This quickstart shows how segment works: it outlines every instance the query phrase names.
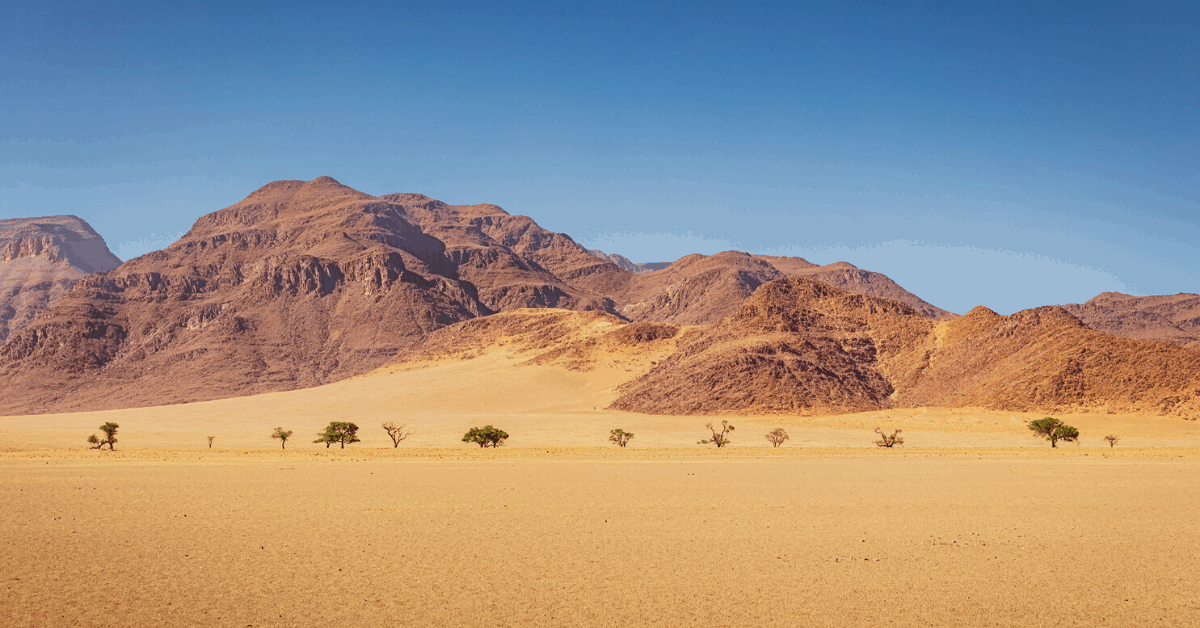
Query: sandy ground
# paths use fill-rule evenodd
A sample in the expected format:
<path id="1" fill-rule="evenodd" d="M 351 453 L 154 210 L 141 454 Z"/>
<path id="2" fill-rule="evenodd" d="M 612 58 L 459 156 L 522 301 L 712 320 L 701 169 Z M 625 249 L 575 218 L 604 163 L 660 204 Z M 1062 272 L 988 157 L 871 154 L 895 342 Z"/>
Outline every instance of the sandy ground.
<path id="1" fill-rule="evenodd" d="M 705 423 L 722 417 L 664 417 L 604 411 L 631 367 L 616 361 L 588 373 L 547 366 L 513 368 L 519 357 L 491 354 L 471 360 L 373 374 L 310 390 L 168 407 L 0 419 L 0 528 L 6 548 L 0 555 L 0 626 L 1196 626 L 1200 620 L 1200 423 L 1159 417 L 1094 414 L 1061 416 L 1083 432 L 1082 443 L 1055 449 L 1028 435 L 1024 422 L 1041 416 L 936 407 L 827 417 L 725 417 L 737 426 L 730 448 L 699 447 Z M 355 421 L 363 441 L 340 451 L 310 442 L 330 420 Z M 459 442 L 466 429 L 489 422 L 513 435 L 504 449 L 484 450 Z M 83 440 L 106 420 L 121 424 L 117 452 L 86 450 Z M 906 446 L 890 450 L 873 447 L 873 427 L 905 430 Z M 390 419 L 410 425 L 414 435 L 394 449 L 379 424 Z M 637 434 L 628 450 L 605 444 L 609 430 L 618 427 Z M 792 437 L 782 449 L 771 449 L 762 435 L 783 426 Z M 285 452 L 268 435 L 277 426 L 297 431 Z M 1107 432 L 1124 438 L 1115 449 L 1100 441 Z"/>
<path id="2" fill-rule="evenodd" d="M 1200 551 L 1195 514 L 1200 511 L 1200 459 L 1192 449 L 1185 458 L 1097 457 L 1097 452 L 1032 450 L 944 455 L 858 450 L 793 450 L 733 451 L 654 457 L 651 450 L 445 450 L 451 456 L 470 451 L 466 460 L 403 459 L 395 450 L 267 452 L 86 452 L 92 459 L 55 456 L 52 452 L 8 452 L 0 462 L 0 525 L 7 546 L 0 556 L 0 616 L 6 626 L 943 626 L 1200 626 Z"/>

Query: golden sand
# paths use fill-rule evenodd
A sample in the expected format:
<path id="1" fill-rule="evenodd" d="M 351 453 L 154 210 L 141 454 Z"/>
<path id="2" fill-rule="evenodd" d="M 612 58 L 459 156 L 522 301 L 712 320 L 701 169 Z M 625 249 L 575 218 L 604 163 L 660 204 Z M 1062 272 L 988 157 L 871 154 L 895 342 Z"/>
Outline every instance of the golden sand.
<path id="1" fill-rule="evenodd" d="M 1190 626 L 1200 624 L 1200 562 L 1194 513 L 1200 511 L 1200 462 L 1194 449 L 1184 458 L 1105 458 L 1069 450 L 1024 450 L 1025 457 L 992 450 L 992 455 L 883 455 L 874 450 L 726 452 L 679 456 L 648 450 L 443 450 L 441 460 L 408 451 L 359 449 L 342 451 L 108 452 L 65 458 L 50 452 L 7 452 L 0 464 L 1 525 L 8 546 L 0 559 L 5 589 L 0 612 L 7 626 L 858 626 Z"/>
<path id="2" fill-rule="evenodd" d="M 704 423 L 721 417 L 667 417 L 603 411 L 626 372 L 619 363 L 586 374 L 549 366 L 512 368 L 515 358 L 489 355 L 407 371 L 384 371 L 315 389 L 161 408 L 0 419 L 0 526 L 6 546 L 0 557 L 0 625 L 15 626 L 1200 626 L 1200 437 L 1198 423 L 1155 417 L 1088 415 L 1064 417 L 1083 432 L 1083 442 L 1054 449 L 1029 435 L 1023 422 L 1040 416 L 939 408 L 828 417 L 725 417 L 738 426 L 728 449 L 698 446 Z M 330 419 L 359 423 L 362 443 L 332 450 L 309 442 Z M 504 448 L 484 450 L 459 442 L 468 427 L 492 423 L 513 435 Z M 117 452 L 88 450 L 83 440 L 106 420 L 121 424 Z M 872 446 L 874 426 L 903 430 L 908 444 L 892 450 Z M 396 449 L 378 425 L 387 419 L 410 424 L 415 434 Z M 618 426 L 637 435 L 628 450 L 606 445 L 607 431 Z M 783 448 L 772 449 L 762 435 L 780 425 L 792 436 Z M 285 452 L 268 436 L 276 425 L 297 431 Z M 1107 432 L 1125 438 L 1115 449 L 1099 440 Z"/>

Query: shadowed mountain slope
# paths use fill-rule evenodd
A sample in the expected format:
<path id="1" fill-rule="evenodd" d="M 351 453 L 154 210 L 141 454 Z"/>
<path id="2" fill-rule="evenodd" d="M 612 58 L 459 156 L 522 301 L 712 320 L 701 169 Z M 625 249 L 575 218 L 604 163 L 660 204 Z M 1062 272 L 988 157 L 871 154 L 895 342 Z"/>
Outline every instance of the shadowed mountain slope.
<path id="1" fill-rule="evenodd" d="M 1134 296 L 1108 291 L 1082 304 L 1069 304 L 1061 306 L 1092 328 L 1135 340 L 1163 341 L 1185 346 L 1195 346 L 1200 340 L 1200 295 L 1189 293 L 1181 293 L 1173 295 Z"/>
<path id="2" fill-rule="evenodd" d="M 34 316 L 51 302 L 64 294 L 82 277 L 88 274 L 117 267 L 121 262 L 108 248 L 102 237 L 86 222 L 76 216 L 63 215 L 0 220 L 0 344 L 23 329 Z"/>

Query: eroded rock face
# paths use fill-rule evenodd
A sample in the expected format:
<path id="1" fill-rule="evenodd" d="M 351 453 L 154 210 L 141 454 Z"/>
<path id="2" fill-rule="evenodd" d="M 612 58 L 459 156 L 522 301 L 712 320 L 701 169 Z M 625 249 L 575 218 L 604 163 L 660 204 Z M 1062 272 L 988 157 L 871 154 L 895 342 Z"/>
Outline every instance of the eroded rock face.
<path id="1" fill-rule="evenodd" d="M 79 279 L 88 274 L 117 267 L 121 262 L 108 248 L 102 237 L 86 222 L 75 216 L 63 215 L 43 217 L 0 220 L 0 344 L 21 331 L 33 317 L 51 302 L 66 293 Z"/>

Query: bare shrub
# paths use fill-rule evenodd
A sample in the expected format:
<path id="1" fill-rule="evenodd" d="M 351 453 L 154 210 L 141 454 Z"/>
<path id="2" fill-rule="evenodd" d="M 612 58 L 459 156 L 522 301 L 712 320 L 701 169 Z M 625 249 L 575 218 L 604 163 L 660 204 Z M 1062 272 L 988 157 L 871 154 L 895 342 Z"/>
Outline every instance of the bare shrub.
<path id="1" fill-rule="evenodd" d="M 880 439 L 873 442 L 879 447 L 884 447 L 891 448 L 897 445 L 901 445 L 905 442 L 903 438 L 898 435 L 903 431 L 899 429 L 895 430 L 889 435 L 877 427 L 874 432 L 880 436 Z"/>
<path id="2" fill-rule="evenodd" d="M 405 431 L 406 424 L 398 425 L 394 422 L 390 421 L 382 424 L 382 428 L 386 431 L 388 435 L 394 443 L 394 448 L 398 448 L 399 443 L 411 435 L 412 431 Z"/>
<path id="3" fill-rule="evenodd" d="M 698 444 L 714 444 L 719 448 L 726 446 L 732 441 L 726 435 L 736 428 L 732 425 L 728 424 L 728 421 L 721 421 L 722 429 L 719 434 L 711 422 L 706 424 L 706 428 L 709 429 L 712 434 L 711 438 L 698 441 Z"/>
<path id="4" fill-rule="evenodd" d="M 1120 437 L 1111 434 L 1106 436 L 1102 439 L 1110 444 L 1110 448 L 1114 447 L 1119 441 Z"/>
<path id="5" fill-rule="evenodd" d="M 208 444 L 208 448 L 211 449 L 215 436 L 207 436 Z"/>
<path id="6" fill-rule="evenodd" d="M 766 434 L 766 439 L 771 443 L 773 447 L 779 447 L 784 441 L 789 440 L 789 436 L 783 428 L 777 428 Z"/>

